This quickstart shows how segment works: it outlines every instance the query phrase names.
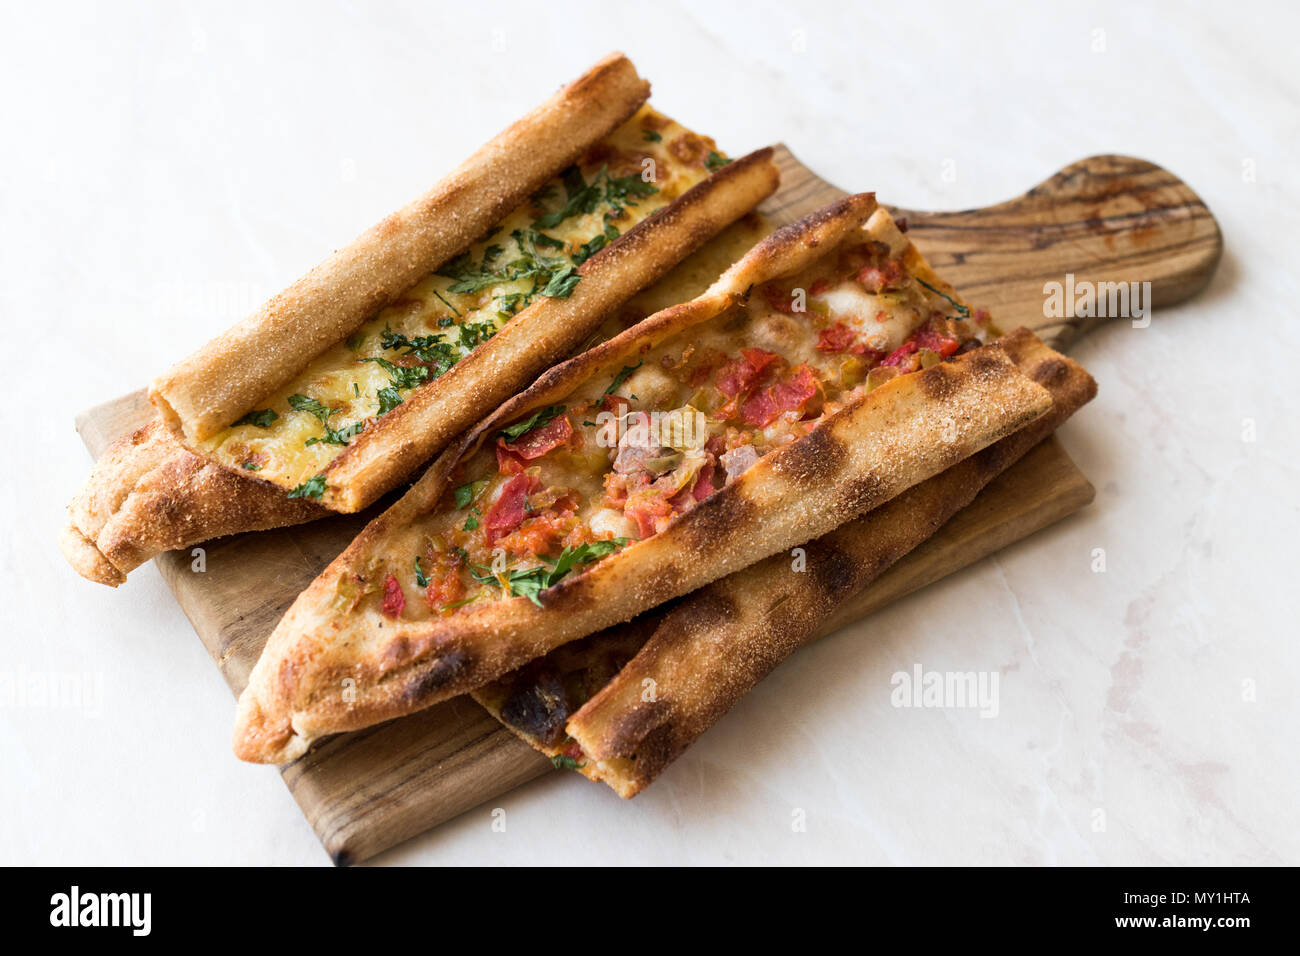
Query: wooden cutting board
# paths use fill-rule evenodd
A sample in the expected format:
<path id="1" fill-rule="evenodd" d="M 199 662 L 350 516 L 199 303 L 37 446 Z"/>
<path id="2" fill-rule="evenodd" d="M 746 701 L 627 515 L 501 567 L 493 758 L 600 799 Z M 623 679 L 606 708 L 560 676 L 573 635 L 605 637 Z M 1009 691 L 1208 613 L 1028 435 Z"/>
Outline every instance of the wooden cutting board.
<path id="1" fill-rule="evenodd" d="M 1044 282 L 1064 282 L 1066 273 L 1094 282 L 1150 281 L 1154 308 L 1162 308 L 1192 296 L 1208 283 L 1223 245 L 1216 221 L 1192 190 L 1167 171 L 1141 160 L 1101 155 L 1074 164 L 1019 198 L 988 208 L 949 213 L 893 210 L 907 219 L 916 245 L 968 300 L 991 310 L 1001 327 L 1029 326 L 1059 349 L 1102 320 L 1044 317 Z M 357 863 L 551 770 L 552 766 L 465 696 L 365 731 L 334 737 L 280 772 L 334 862 Z M 203 571 L 195 570 L 192 552 L 173 552 L 156 559 L 163 576 L 235 695 L 240 692 L 269 632 L 296 596 L 353 537 L 369 514 L 209 542 L 203 549 Z M 846 606 L 826 631 L 848 624 L 1069 514 L 1092 500 L 1092 488 L 1053 437 L 990 485 L 975 502 Z M 804 168 L 784 147 L 777 147 L 783 186 L 760 210 L 777 225 L 795 220 L 845 194 Z M 77 429 L 93 455 L 152 416 L 143 391 L 91 409 L 77 418 Z"/>

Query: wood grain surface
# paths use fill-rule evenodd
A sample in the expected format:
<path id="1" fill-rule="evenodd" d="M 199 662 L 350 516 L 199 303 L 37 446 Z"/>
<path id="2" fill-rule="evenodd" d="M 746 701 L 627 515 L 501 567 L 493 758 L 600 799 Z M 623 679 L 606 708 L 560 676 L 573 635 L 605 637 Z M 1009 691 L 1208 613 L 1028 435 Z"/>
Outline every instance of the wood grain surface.
<path id="1" fill-rule="evenodd" d="M 1195 294 L 1208 282 L 1221 251 L 1221 236 L 1212 216 L 1190 189 L 1157 165 L 1117 156 L 1101 156 L 1074 163 L 1020 198 L 983 209 L 940 214 L 895 209 L 908 220 L 913 238 L 939 271 L 974 304 L 990 309 L 1002 327 L 1029 326 L 1058 348 L 1066 345 L 1101 320 L 1045 318 L 1043 284 L 1069 274 L 1094 281 L 1151 281 L 1154 306 L 1163 307 Z M 463 697 L 367 730 L 332 738 L 280 772 L 332 860 L 340 864 L 359 862 L 551 770 L 552 766 L 470 700 Z M 240 692 L 268 634 L 294 598 L 388 500 L 365 513 L 206 543 L 199 572 L 192 551 L 167 553 L 156 559 L 164 578 L 235 695 Z M 847 605 L 826 629 L 832 631 L 1058 520 L 1092 500 L 1092 487 L 1052 437 L 989 486 L 975 502 Z M 775 226 L 790 222 L 843 195 L 778 147 L 783 187 L 760 210 Z M 150 419 L 152 412 L 141 391 L 91 409 L 77 418 L 77 429 L 95 457 L 113 440 Z"/>

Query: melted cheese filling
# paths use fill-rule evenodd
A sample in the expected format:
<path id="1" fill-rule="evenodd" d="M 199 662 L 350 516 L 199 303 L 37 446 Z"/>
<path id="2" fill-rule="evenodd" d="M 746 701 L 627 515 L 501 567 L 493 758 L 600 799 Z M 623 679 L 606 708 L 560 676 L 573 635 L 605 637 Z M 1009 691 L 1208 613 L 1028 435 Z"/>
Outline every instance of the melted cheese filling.
<path id="1" fill-rule="evenodd" d="M 538 584 L 557 583 L 548 573 L 569 553 L 571 574 L 634 540 L 653 534 L 732 479 L 768 451 L 808 434 L 827 414 L 891 376 L 929 364 L 981 338 L 967 306 L 906 275 L 878 294 L 868 293 L 859 285 L 858 259 L 831 254 L 799 276 L 752 289 L 747 302 L 660 344 L 614 378 L 587 381 L 529 430 L 496 439 L 462 464 L 438 510 L 410 526 L 366 576 L 340 581 L 340 609 L 351 609 L 367 594 L 397 587 L 404 595 L 399 605 L 385 606 L 386 616 L 418 620 L 478 601 L 536 594 Z M 630 426 L 652 413 L 698 417 L 703 432 L 677 439 L 661 428 L 649 442 L 627 442 L 632 428 L 611 428 L 611 419 Z M 528 496 L 513 529 L 491 538 L 485 526 L 520 474 L 527 476 Z M 500 450 L 518 450 L 565 417 L 564 440 L 538 456 L 512 463 Z M 751 358 L 764 369 L 738 391 L 736 377 Z M 796 290 L 811 290 L 806 311 L 796 311 Z M 875 242 L 874 256 L 889 256 L 890 248 Z M 805 386 L 809 378 L 816 382 L 815 395 Z"/>
<path id="2" fill-rule="evenodd" d="M 479 346 L 526 305 L 544 295 L 565 295 L 564 283 L 575 265 L 706 178 L 717 161 L 714 144 L 646 106 L 588 152 L 579 166 L 581 184 L 567 170 L 512 213 L 465 254 L 418 283 L 343 342 L 325 351 L 291 382 L 259 403 L 258 410 L 203 443 L 204 450 L 217 461 L 293 490 L 320 473 L 365 426 Z M 587 190 L 575 202 L 574 191 Z"/>

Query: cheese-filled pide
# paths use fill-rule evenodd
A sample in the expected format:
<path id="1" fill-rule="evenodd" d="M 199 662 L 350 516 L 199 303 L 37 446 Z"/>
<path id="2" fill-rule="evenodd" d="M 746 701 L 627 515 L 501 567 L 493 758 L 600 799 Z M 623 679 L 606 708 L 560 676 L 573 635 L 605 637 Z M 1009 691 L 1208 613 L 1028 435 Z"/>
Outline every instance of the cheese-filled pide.
<path id="1" fill-rule="evenodd" d="M 85 578 L 116 586 L 136 565 L 170 548 L 186 547 L 220 535 L 289 525 L 337 511 L 356 511 L 409 479 L 449 441 L 553 364 L 589 343 L 605 317 L 771 193 L 780 179 L 767 149 L 730 161 L 710 138 L 687 129 L 644 103 L 649 89 L 626 58 L 615 54 L 498 136 L 424 196 L 349 244 L 246 319 L 155 380 L 150 392 L 162 425 L 122 437 L 104 456 L 71 506 L 61 541 L 66 558 Z"/>
<path id="2" fill-rule="evenodd" d="M 675 602 L 558 649 L 473 692 L 473 696 L 509 728 L 558 764 L 607 783 L 625 798 L 640 792 L 747 692 L 791 653 L 832 628 L 856 602 L 869 597 L 870 585 L 893 564 L 929 538 L 996 477 L 1021 458 L 1095 395 L 1096 383 L 1080 365 L 1052 350 L 1023 327 L 996 341 L 1023 372 L 1050 392 L 1053 407 L 1033 423 L 802 547 L 796 559 L 779 553 L 716 581 Z"/>
<path id="3" fill-rule="evenodd" d="M 849 197 L 763 240 L 698 298 L 670 307 L 550 371 L 448 449 L 406 495 L 372 523 L 298 599 L 272 634 L 240 703 L 234 746 L 245 760 L 282 761 L 297 755 L 322 734 L 361 727 L 473 689 L 559 646 L 614 624 L 775 553 L 821 535 L 1033 421 L 1051 406 L 1051 397 L 1000 350 L 980 347 L 992 325 L 937 276 L 871 194 Z"/>

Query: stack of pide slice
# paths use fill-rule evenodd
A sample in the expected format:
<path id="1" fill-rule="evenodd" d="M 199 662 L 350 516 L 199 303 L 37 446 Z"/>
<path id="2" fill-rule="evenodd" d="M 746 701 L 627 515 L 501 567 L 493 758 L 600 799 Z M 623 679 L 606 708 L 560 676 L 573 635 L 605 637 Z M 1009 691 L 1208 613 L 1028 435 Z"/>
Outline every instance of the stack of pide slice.
<path id="1" fill-rule="evenodd" d="M 470 691 L 532 742 L 631 795 L 878 571 L 926 537 L 1001 467 L 1030 447 L 1092 393 L 1087 374 L 1025 333 L 985 346 L 992 324 L 936 275 L 871 194 L 848 197 L 760 242 L 699 297 L 660 312 L 547 373 L 452 445 L 402 499 L 376 518 L 295 602 L 270 637 L 239 704 L 235 749 L 244 760 L 292 760 L 322 735 L 361 728 Z M 597 661 L 598 685 L 570 690 L 563 672 L 585 671 L 587 653 Z M 634 622 L 635 640 L 617 626 L 688 594 L 661 622 Z M 536 660 L 607 628 L 616 629 L 552 665 Z M 940 489 L 921 486 L 898 506 L 890 500 L 943 472 Z M 648 633 L 648 640 L 624 668 L 609 665 L 627 652 Z M 569 716 L 612 673 L 607 686 Z"/>
<path id="2" fill-rule="evenodd" d="M 1095 382 L 1079 365 L 1047 347 L 1030 332 L 1020 328 L 997 343 L 1023 374 L 1046 388 L 1052 399 L 1051 409 L 1035 421 L 859 517 L 804 545 L 799 555 L 778 554 L 722 578 L 677 601 L 558 649 L 473 692 L 475 698 L 515 733 L 558 763 L 610 784 L 624 798 L 636 795 L 764 676 L 796 649 L 835 628 L 838 613 L 891 565 L 927 539 L 993 479 L 1034 447 L 1095 394 Z"/>
<path id="3" fill-rule="evenodd" d="M 361 509 L 407 480 L 454 437 L 531 382 L 538 373 L 588 343 L 608 314 L 774 191 L 780 179 L 767 148 L 730 163 L 709 138 L 695 134 L 645 105 L 650 88 L 625 57 L 613 55 L 496 137 L 433 189 L 353 241 L 251 315 L 160 377 L 149 391 L 160 418 L 112 446 L 73 503 L 61 541 L 66 558 L 85 578 L 120 585 L 129 571 L 160 552 L 243 531 L 267 529 Z"/>
<path id="4" fill-rule="evenodd" d="M 151 554 L 210 536 L 361 509 L 433 463 L 301 593 L 271 635 L 239 701 L 233 748 L 242 760 L 285 763 L 328 735 L 363 728 L 467 692 L 543 754 L 629 796 L 636 794 L 788 654 L 827 630 L 867 586 L 1092 397 L 1096 386 L 1084 370 L 1022 329 L 1006 336 L 938 276 L 872 194 L 852 195 L 757 242 L 692 299 L 681 294 L 648 316 L 628 300 L 776 188 L 769 150 L 728 163 L 712 144 L 644 106 L 645 86 L 625 59 L 614 56 L 487 147 L 437 189 L 344 250 L 247 321 L 154 383 L 159 419 L 109 451 L 77 503 L 64 544 L 85 576 L 113 584 Z"/>

